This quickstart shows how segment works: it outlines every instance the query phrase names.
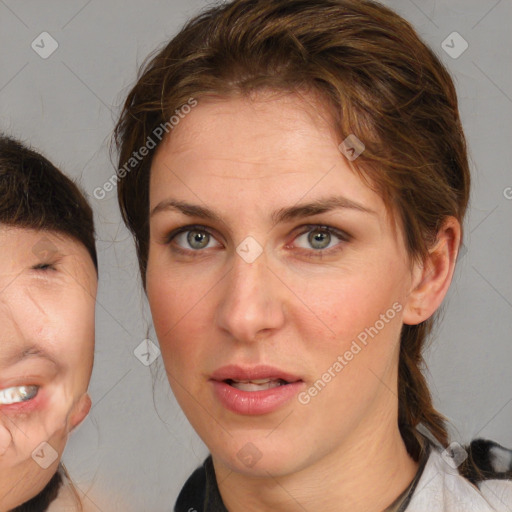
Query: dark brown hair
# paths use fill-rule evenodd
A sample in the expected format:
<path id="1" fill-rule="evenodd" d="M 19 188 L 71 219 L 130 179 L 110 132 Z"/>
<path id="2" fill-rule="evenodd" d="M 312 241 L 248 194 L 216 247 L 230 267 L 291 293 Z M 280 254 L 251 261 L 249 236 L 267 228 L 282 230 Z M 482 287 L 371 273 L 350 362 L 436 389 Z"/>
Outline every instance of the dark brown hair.
<path id="1" fill-rule="evenodd" d="M 62 486 L 63 480 L 60 468 L 53 476 L 45 487 L 40 493 L 21 505 L 20 505 L 10 512 L 43 512 L 47 510 L 50 505 L 57 497 L 61 486 Z"/>
<path id="2" fill-rule="evenodd" d="M 70 478 L 65 466 L 61 463 L 56 472 L 40 493 L 32 498 L 28 501 L 18 506 L 9 512 L 43 512 L 47 511 L 52 502 L 55 501 L 58 496 L 60 490 L 64 485 L 68 485 L 75 501 L 77 512 L 83 512 L 83 507 L 77 491 Z"/>
<path id="3" fill-rule="evenodd" d="M 400 221 L 411 260 L 424 258 L 443 220 L 450 215 L 462 221 L 468 203 L 470 182 L 465 140 L 459 117 L 456 92 L 449 74 L 436 56 L 420 39 L 410 24 L 388 8 L 367 0 L 236 0 L 208 9 L 188 22 L 180 32 L 142 67 L 136 84 L 128 95 L 115 132 L 119 155 L 119 170 L 144 145 L 157 127 L 167 122 L 177 109 L 193 98 L 244 96 L 264 90 L 291 93 L 314 92 L 330 111 L 340 142 L 352 133 L 365 144 L 365 151 L 351 165 L 383 198 L 388 208 Z M 435 409 L 422 370 L 422 348 L 434 322 L 431 318 L 416 326 L 404 325 L 402 330 L 398 381 L 399 429 L 409 452 L 417 461 L 422 451 L 417 425 L 423 423 L 443 446 L 449 444 L 445 420 Z M 156 148 L 151 148 L 146 157 L 137 162 L 127 172 L 119 173 L 118 196 L 123 219 L 134 236 L 142 278 L 144 283 L 148 256 L 149 183 L 151 162 Z"/>
<path id="4" fill-rule="evenodd" d="M 94 232 L 93 213 L 86 199 L 77 186 L 42 155 L 11 138 L 0 135 L 0 224 L 3 224 L 46 231 L 54 231 L 71 237 L 85 246 L 89 253 L 96 269 L 98 268 Z"/>

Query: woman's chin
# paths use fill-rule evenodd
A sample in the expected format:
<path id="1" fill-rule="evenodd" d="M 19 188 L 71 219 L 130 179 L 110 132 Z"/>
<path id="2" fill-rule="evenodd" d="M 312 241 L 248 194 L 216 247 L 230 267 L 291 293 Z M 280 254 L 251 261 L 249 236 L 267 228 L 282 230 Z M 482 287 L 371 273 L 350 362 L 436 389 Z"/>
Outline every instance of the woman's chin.
<path id="1" fill-rule="evenodd" d="M 305 461 L 304 452 L 296 446 L 290 446 L 285 442 L 273 443 L 263 439 L 249 439 L 230 443 L 229 445 L 212 447 L 211 451 L 216 470 L 222 472 L 226 470 L 247 476 L 268 478 L 269 476 L 278 477 L 295 472 L 303 466 Z"/>

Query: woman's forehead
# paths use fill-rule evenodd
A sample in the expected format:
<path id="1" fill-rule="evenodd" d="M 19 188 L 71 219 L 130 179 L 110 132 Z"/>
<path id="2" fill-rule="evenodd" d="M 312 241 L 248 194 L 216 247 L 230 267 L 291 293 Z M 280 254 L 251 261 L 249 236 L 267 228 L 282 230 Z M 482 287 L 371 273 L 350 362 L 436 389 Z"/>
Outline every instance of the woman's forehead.
<path id="1" fill-rule="evenodd" d="M 282 159 L 291 148 L 296 153 L 298 144 L 304 145 L 307 141 L 319 143 L 331 144 L 336 138 L 333 119 L 329 110 L 318 94 L 300 94 L 273 92 L 267 93 L 263 92 L 253 97 L 235 96 L 227 98 L 209 97 L 199 97 L 197 106 L 184 116 L 165 138 L 157 152 L 170 145 L 175 152 L 186 151 L 190 145 L 197 145 L 236 136 L 237 145 L 213 145 L 217 154 L 235 152 L 247 156 L 248 151 L 257 141 L 253 137 L 259 137 L 268 143 L 268 139 L 279 139 Z M 259 144 L 258 152 L 251 156 L 256 159 L 257 155 L 265 155 L 267 146 Z"/>
<path id="2" fill-rule="evenodd" d="M 353 202 L 376 201 L 375 192 L 366 185 L 348 164 L 340 149 L 331 125 L 321 117 L 314 118 L 304 106 L 302 98 L 286 96 L 263 101 L 252 101 L 242 98 L 201 103 L 181 122 L 159 148 L 152 162 L 150 200 L 152 209 L 167 193 L 166 186 L 175 190 L 190 189 L 190 195 L 199 195 L 209 187 L 207 197 L 223 192 L 232 199 L 234 192 L 240 196 L 259 195 L 262 199 L 271 192 L 294 202 L 306 195 L 324 196 L 334 188 L 337 193 L 352 197 Z M 218 185 L 220 189 L 210 188 Z"/>

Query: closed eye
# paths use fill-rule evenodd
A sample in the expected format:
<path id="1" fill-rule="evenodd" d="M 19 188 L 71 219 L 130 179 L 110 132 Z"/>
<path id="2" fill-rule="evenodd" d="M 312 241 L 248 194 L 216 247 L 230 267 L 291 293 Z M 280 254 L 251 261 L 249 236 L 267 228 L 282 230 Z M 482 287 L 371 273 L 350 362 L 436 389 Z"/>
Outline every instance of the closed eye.
<path id="1" fill-rule="evenodd" d="M 40 263 L 31 267 L 33 271 L 34 270 L 39 270 L 44 271 L 55 270 L 55 268 L 52 264 L 48 263 Z"/>

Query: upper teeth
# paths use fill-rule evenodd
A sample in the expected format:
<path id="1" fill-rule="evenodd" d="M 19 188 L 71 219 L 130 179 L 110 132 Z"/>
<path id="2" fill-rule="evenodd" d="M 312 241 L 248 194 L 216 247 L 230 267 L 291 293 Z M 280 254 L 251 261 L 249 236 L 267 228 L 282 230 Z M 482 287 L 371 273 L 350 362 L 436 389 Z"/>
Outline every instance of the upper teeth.
<path id="1" fill-rule="evenodd" d="M 242 383 L 249 383 L 251 382 L 255 384 L 264 384 L 269 382 L 273 380 L 274 379 L 267 378 L 266 379 L 262 379 L 242 380 L 237 380 L 233 379 L 233 382 Z"/>
<path id="2" fill-rule="evenodd" d="M 21 402 L 25 401 L 32 398 L 37 394 L 38 388 L 37 386 L 16 386 L 11 388 L 1 389 L 0 392 L 0 405 L 10 405 Z"/>
<path id="3" fill-rule="evenodd" d="M 264 379 L 257 379 L 241 381 L 235 380 L 230 380 L 230 384 L 237 389 L 244 391 L 259 391 L 274 388 L 284 384 L 284 381 L 281 379 L 273 379 L 268 378 Z"/>

